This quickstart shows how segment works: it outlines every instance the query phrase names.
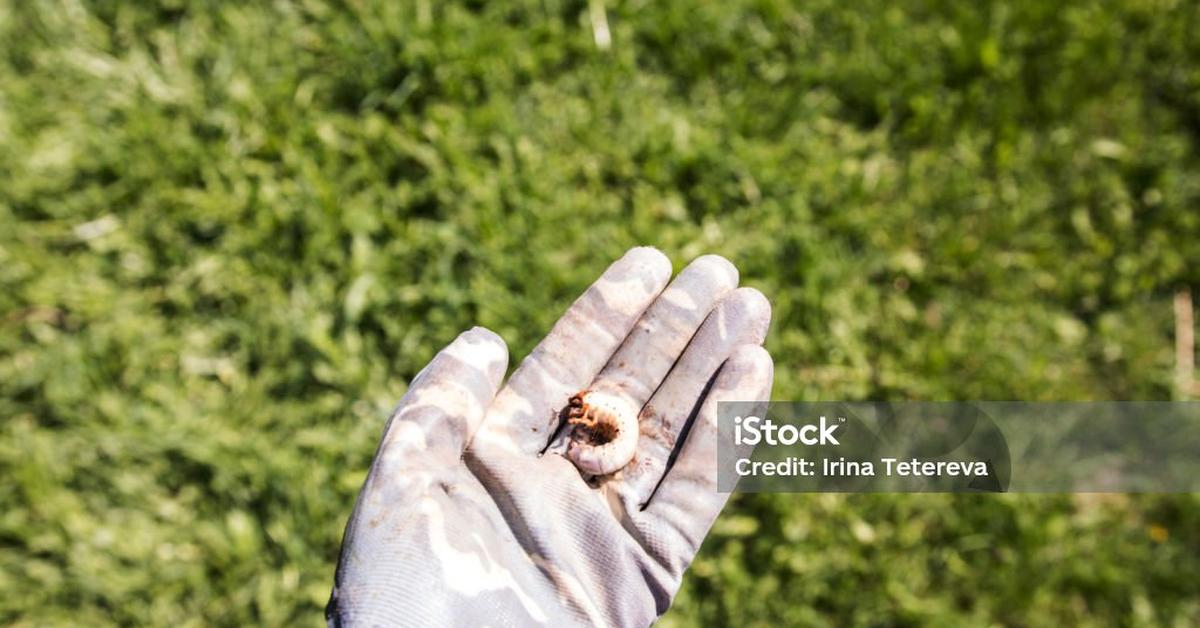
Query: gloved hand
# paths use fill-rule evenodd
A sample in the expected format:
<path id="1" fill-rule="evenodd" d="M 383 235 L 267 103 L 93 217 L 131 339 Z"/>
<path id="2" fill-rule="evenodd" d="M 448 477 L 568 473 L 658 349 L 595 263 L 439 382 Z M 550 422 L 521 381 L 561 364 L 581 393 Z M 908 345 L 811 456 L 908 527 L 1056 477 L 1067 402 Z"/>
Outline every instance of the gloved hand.
<path id="1" fill-rule="evenodd" d="M 768 400 L 773 376 L 772 359 L 761 346 L 769 323 L 770 305 L 756 289 L 735 289 L 739 274 L 729 262 L 717 256 L 699 257 L 667 287 L 672 265 L 656 248 L 633 248 L 614 264 L 574 303 L 498 392 L 508 363 L 505 344 L 496 334 L 478 327 L 461 334 L 418 374 L 388 423 L 347 527 L 326 617 L 331 626 L 560 625 L 645 626 L 666 611 L 693 556 L 729 495 L 717 492 L 717 400 Z M 563 425 L 569 398 L 584 389 L 611 391 L 641 408 L 634 460 L 613 474 L 589 477 L 564 456 L 571 427 Z"/>

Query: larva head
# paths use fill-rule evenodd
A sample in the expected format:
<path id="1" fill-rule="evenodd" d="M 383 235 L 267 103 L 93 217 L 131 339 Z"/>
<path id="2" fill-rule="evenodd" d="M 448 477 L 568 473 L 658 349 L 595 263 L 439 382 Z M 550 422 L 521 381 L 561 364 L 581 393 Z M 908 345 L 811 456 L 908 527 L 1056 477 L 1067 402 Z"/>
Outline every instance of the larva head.
<path id="1" fill-rule="evenodd" d="M 638 430 L 638 408 L 623 396 L 599 391 L 584 391 L 572 397 L 568 407 L 568 422 L 574 426 L 567 454 L 580 470 L 593 475 L 606 475 L 622 468 L 632 459 L 636 449 Z"/>

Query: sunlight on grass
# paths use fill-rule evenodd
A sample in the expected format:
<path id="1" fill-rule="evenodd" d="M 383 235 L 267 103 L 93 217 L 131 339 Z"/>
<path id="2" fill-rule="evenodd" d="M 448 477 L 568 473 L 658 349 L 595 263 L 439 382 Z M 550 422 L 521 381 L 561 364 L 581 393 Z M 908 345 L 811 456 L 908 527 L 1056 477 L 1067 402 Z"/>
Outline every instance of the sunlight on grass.
<path id="1" fill-rule="evenodd" d="M 819 2 L 323 2 L 228 3 L 180 0 L 138 3 L 0 0 L 0 502 L 0 624 L 319 624 L 342 531 L 386 414 L 424 363 L 459 331 L 477 323 L 504 335 L 516 363 L 603 266 L 632 244 L 657 244 L 680 266 L 702 252 L 726 254 L 773 301 L 777 399 L 1172 399 L 1172 293 L 1200 285 L 1200 4 L 1144 0 L 1105 3 Z M 665 625 L 1188 625 L 1200 622 L 1200 503 L 1195 496 L 1134 496 L 1113 501 L 1044 496 L 737 496 L 703 548 Z"/>

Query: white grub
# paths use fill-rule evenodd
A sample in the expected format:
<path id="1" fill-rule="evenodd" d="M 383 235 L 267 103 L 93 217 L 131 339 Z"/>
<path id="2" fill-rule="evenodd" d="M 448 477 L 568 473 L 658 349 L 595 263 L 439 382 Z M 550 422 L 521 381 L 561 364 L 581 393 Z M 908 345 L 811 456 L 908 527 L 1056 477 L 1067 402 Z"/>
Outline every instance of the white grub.
<path id="1" fill-rule="evenodd" d="M 632 460 L 637 447 L 639 410 L 623 396 L 597 391 L 583 391 L 570 398 L 568 409 L 568 423 L 574 427 L 566 455 L 581 471 L 596 476 L 610 474 L 622 468 Z"/>

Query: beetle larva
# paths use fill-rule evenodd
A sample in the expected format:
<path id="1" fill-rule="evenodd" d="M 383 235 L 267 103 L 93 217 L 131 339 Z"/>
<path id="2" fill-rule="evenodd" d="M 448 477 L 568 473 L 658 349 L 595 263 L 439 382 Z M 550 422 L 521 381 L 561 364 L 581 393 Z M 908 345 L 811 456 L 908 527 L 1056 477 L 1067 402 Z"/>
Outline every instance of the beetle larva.
<path id="1" fill-rule="evenodd" d="M 638 409 L 623 396 L 599 391 L 583 391 L 570 398 L 568 409 L 568 423 L 574 426 L 567 452 L 567 456 L 580 470 L 593 475 L 607 475 L 620 469 L 630 462 L 636 450 L 638 435 Z"/>

